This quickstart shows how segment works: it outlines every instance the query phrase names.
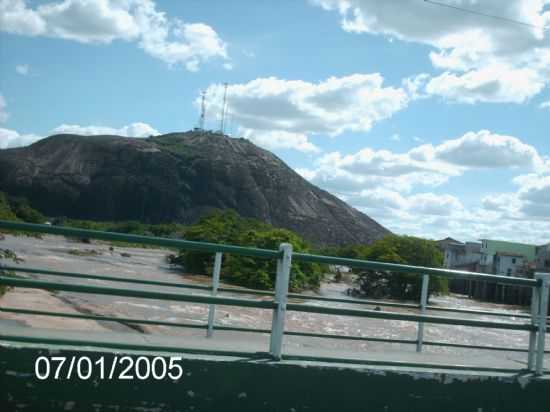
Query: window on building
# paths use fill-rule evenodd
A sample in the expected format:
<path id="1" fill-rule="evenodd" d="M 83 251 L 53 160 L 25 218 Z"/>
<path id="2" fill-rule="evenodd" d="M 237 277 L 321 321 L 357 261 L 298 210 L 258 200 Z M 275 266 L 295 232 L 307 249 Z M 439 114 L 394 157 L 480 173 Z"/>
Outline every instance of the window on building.
<path id="1" fill-rule="evenodd" d="M 509 268 L 507 270 L 507 275 L 510 276 L 512 274 L 512 270 L 513 269 Z"/>
<path id="2" fill-rule="evenodd" d="M 512 264 L 516 264 L 516 258 L 512 258 Z"/>
<path id="3" fill-rule="evenodd" d="M 550 267 L 550 259 L 546 259 L 545 262 L 545 267 Z"/>

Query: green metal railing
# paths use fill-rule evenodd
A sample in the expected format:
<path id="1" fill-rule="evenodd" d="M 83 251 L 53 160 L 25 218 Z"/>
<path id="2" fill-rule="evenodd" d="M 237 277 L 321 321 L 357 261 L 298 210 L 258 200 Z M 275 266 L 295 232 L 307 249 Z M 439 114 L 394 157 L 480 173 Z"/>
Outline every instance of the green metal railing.
<path id="1" fill-rule="evenodd" d="M 0 221 L 0 229 L 132 243 L 198 251 L 215 254 L 215 261 L 212 286 L 184 283 L 122 278 L 114 276 L 78 273 L 4 265 L 2 269 L 23 273 L 78 279 L 90 279 L 118 283 L 171 288 L 170 292 L 132 288 L 85 285 L 10 276 L 0 276 L 0 285 L 27 288 L 162 300 L 189 302 L 209 305 L 208 323 L 204 324 L 170 322 L 89 314 L 73 314 L 17 308 L 0 307 L 0 311 L 20 314 L 63 317 L 137 324 L 206 329 L 208 337 L 213 337 L 214 330 L 270 334 L 270 345 L 269 352 L 274 359 L 282 359 L 283 335 L 294 336 L 416 345 L 417 351 L 422 351 L 423 345 L 471 349 L 476 349 L 528 353 L 527 369 L 538 375 L 543 374 L 545 336 L 547 332 L 548 297 L 550 286 L 550 274 L 537 273 L 534 279 L 520 278 L 450 270 L 299 253 L 293 253 L 291 245 L 284 244 L 277 250 L 270 250 L 228 245 L 106 232 L 4 221 Z M 349 266 L 348 267 L 410 273 L 422 276 L 422 291 L 419 305 L 413 304 L 359 299 L 333 298 L 288 292 L 291 264 L 292 260 L 296 261 Z M 429 276 L 440 276 L 528 287 L 532 289 L 531 314 L 512 314 L 504 312 L 448 308 L 426 305 Z M 284 325 L 287 311 L 367 318 L 409 321 L 418 323 L 417 339 L 397 339 L 286 331 Z M 525 348 L 461 344 L 446 342 L 424 341 L 423 330 L 424 323 L 523 331 L 529 333 L 529 346 Z M 275 292 L 239 288 L 219 287 L 222 253 L 242 255 L 256 258 L 277 260 L 277 271 Z M 214 313 L 216 304 L 273 310 L 272 329 L 260 329 L 214 325 Z M 315 301 L 329 302 L 420 310 L 420 314 L 310 305 L 293 301 L 298 299 L 304 301 Z M 509 322 L 427 315 L 427 310 L 530 320 L 527 322 Z M 267 300 L 218 296 L 218 292 L 255 296 L 272 297 Z M 211 294 L 193 294 L 178 292 L 185 289 L 205 290 Z M 428 367 L 426 363 L 414 363 L 418 367 Z"/>

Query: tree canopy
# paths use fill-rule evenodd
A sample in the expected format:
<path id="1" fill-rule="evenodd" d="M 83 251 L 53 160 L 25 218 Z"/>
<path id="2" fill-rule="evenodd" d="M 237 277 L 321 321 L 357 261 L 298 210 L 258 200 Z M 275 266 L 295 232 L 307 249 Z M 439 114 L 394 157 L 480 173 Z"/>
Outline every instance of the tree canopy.
<path id="1" fill-rule="evenodd" d="M 35 209 L 30 206 L 29 202 L 25 198 L 9 196 L 2 192 L 0 192 L 0 220 L 21 220 L 30 223 L 44 223 L 46 220 L 45 216 Z"/>
<path id="2" fill-rule="evenodd" d="M 409 236 L 390 235 L 369 245 L 360 245 L 344 247 L 336 251 L 339 256 L 359 259 L 437 268 L 443 266 L 443 255 L 435 241 Z M 420 295 L 422 279 L 418 274 L 411 274 L 391 271 L 388 275 L 390 297 L 405 299 L 418 299 Z M 434 276 L 430 276 L 429 293 L 448 293 L 448 284 L 447 279 Z M 364 272 L 367 277 L 368 272 Z"/>
<path id="3" fill-rule="evenodd" d="M 196 224 L 187 229 L 185 235 L 186 240 L 192 240 L 269 249 L 277 249 L 281 243 L 291 243 L 295 252 L 310 252 L 310 246 L 300 236 L 289 230 L 277 228 L 254 219 L 241 218 L 234 210 L 218 211 L 204 217 Z M 276 261 L 272 259 L 251 258 L 244 256 L 225 254 L 222 267 L 222 276 L 226 280 L 243 286 L 260 289 L 273 289 L 276 276 Z M 290 286 L 290 290 L 299 290 L 319 287 L 324 272 L 319 264 L 301 263 L 292 263 Z M 205 253 L 184 250 L 172 261 L 183 265 L 186 271 L 192 273 L 211 273 L 213 266 L 213 255 Z"/>

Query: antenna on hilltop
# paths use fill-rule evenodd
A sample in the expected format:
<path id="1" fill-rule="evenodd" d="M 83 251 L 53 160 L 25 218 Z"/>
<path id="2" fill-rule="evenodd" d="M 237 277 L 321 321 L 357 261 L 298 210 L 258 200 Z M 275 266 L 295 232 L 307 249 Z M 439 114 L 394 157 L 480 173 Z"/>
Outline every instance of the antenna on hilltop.
<path id="1" fill-rule="evenodd" d="M 226 122 L 227 126 L 226 126 L 228 131 L 227 134 L 229 136 L 233 135 L 232 134 L 233 118 L 233 114 L 228 110 L 227 109 L 226 115 L 227 119 Z"/>
<path id="2" fill-rule="evenodd" d="M 200 130 L 204 130 L 205 128 L 205 103 L 206 91 L 203 90 L 201 93 L 201 111 L 199 123 L 199 128 Z"/>
<path id="3" fill-rule="evenodd" d="M 227 90 L 228 84 L 226 81 L 224 84 L 224 91 L 222 107 L 221 111 L 221 115 L 220 130 L 223 135 L 224 133 L 224 124 L 226 108 L 227 96 Z"/>

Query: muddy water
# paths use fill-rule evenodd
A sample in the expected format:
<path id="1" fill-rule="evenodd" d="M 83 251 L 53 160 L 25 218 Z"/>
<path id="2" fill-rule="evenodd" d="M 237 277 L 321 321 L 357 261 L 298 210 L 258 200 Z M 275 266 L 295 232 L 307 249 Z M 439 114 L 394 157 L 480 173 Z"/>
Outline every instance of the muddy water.
<path id="1" fill-rule="evenodd" d="M 12 249 L 26 261 L 20 266 L 132 278 L 187 283 L 210 284 L 209 276 L 183 275 L 165 261 L 167 250 L 117 247 L 109 251 L 109 245 L 100 243 L 86 244 L 69 240 L 63 237 L 45 236 L 41 239 L 19 236 L 6 236 L 5 240 L 0 241 L 0 247 Z M 69 311 L 139 318 L 164 321 L 204 324 L 208 316 L 208 305 L 65 292 L 51 293 L 29 289 L 14 289 L 0 300 L 3 306 L 25 307 L 25 302 L 32 302 L 42 310 Z M 403 339 L 416 339 L 417 325 L 411 322 L 287 312 L 286 330 L 334 334 Z M 425 340 L 465 344 L 526 348 L 528 340 L 526 332 L 500 330 L 459 326 L 425 325 Z M 33 317 L 0 313 L 0 317 L 7 317 L 32 326 L 57 327 L 76 329 L 101 329 L 153 333 L 178 336 L 198 336 L 204 334 L 204 330 L 156 326 L 135 326 L 114 322 L 75 322 L 46 317 Z M 345 341 L 330 339 L 285 337 L 285 345 L 291 347 L 378 352 L 395 350 L 411 352 L 415 350 L 414 345 Z M 216 323 L 222 325 L 269 329 L 272 315 L 270 311 L 258 309 L 218 306 L 216 312 Z M 458 295 L 431 298 L 431 304 L 450 307 L 501 311 L 513 314 L 526 313 L 522 308 L 473 301 Z M 91 280 L 85 280 L 39 275 L 26 275 L 35 278 L 71 283 L 171 291 L 175 289 Z M 470 356 L 486 356 L 487 351 L 456 349 L 429 346 L 425 348 L 426 352 Z M 343 298 L 349 283 L 324 283 L 319 291 L 320 295 Z M 347 303 L 308 301 L 308 304 L 369 309 L 374 309 L 373 305 L 354 305 Z M 238 334 L 239 339 L 268 343 L 267 335 L 246 333 Z M 524 362 L 526 355 L 508 352 L 491 352 L 492 355 Z M 469 318 L 505 321 L 523 321 L 514 317 L 501 318 L 492 316 L 462 315 Z M 433 311 L 434 316 L 457 316 L 456 314 Z M 176 289 L 188 293 L 201 294 L 205 291 Z M 220 336 L 226 335 L 237 336 L 234 332 L 215 332 Z M 383 308 L 390 311 L 407 311 L 403 309 Z M 98 253 L 86 255 L 88 250 L 93 250 Z M 74 254 L 76 249 L 81 255 Z"/>

